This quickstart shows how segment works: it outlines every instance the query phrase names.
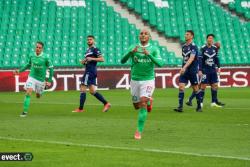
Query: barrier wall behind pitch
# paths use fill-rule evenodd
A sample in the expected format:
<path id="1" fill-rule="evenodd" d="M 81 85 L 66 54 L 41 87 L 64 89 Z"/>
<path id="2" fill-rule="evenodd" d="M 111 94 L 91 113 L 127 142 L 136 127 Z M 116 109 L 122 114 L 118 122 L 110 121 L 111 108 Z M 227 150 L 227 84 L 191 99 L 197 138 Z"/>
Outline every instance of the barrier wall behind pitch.
<path id="1" fill-rule="evenodd" d="M 129 89 L 130 75 L 130 69 L 98 69 L 98 78 L 97 82 L 98 84 L 97 88 L 101 90 L 118 89 Z M 48 91 L 61 90 L 65 91 L 72 90 L 79 90 L 80 81 L 84 71 L 80 69 L 72 70 L 62 70 L 58 69 L 60 70 L 56 70 L 53 79 L 53 84 Z M 242 68 L 227 68 L 223 68 L 220 74 L 220 80 L 219 87 L 250 87 L 250 67 Z M 29 73 L 28 71 L 22 73 L 18 76 L 14 76 L 12 71 L 4 70 L 0 72 L 0 91 L 5 91 L 16 92 L 23 91 L 24 85 Z M 165 89 L 166 88 L 173 87 L 178 88 L 179 69 L 163 68 L 155 69 L 156 73 L 156 87 Z M 191 85 L 189 84 L 186 86 L 188 87 Z"/>

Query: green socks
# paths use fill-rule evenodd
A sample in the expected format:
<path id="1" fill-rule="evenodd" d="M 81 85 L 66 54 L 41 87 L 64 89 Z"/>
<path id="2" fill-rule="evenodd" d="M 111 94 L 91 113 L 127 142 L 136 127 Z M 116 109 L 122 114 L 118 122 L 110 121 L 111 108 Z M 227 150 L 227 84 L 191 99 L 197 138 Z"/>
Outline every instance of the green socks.
<path id="1" fill-rule="evenodd" d="M 147 112 L 146 108 L 140 108 L 139 112 L 138 123 L 138 128 L 137 128 L 140 134 L 141 132 L 142 134 L 143 128 L 144 130 L 144 126 L 147 116 Z"/>
<path id="2" fill-rule="evenodd" d="M 147 105 L 148 106 L 150 106 L 150 100 L 148 100 Z"/>
<path id="3" fill-rule="evenodd" d="M 28 111 L 28 110 L 30 103 L 30 95 L 26 95 L 24 101 L 23 108 L 23 112 L 27 113 Z"/>

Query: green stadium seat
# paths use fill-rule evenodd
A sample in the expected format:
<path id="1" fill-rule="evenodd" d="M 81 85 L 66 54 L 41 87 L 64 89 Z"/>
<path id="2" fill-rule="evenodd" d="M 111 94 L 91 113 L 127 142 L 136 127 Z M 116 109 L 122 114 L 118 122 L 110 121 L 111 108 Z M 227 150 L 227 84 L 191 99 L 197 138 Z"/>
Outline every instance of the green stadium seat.
<path id="1" fill-rule="evenodd" d="M 200 46 L 204 44 L 205 38 L 208 33 L 212 33 L 216 34 L 218 40 L 222 42 L 222 47 L 228 40 L 234 39 L 232 43 L 228 43 L 225 45 L 230 52 L 232 47 L 236 46 L 238 49 L 243 41 L 248 44 L 249 43 L 250 29 L 249 23 L 241 23 L 238 18 L 234 18 L 220 7 L 212 2 L 208 0 L 186 0 L 180 1 L 168 0 L 169 8 L 163 8 L 159 8 L 155 7 L 153 2 L 149 2 L 149 0 L 137 0 L 138 5 L 141 1 L 142 9 L 142 13 L 136 11 L 139 9 L 132 9 L 139 13 L 145 22 L 146 20 L 150 25 L 155 26 L 154 20 L 157 20 L 157 27 L 156 27 L 159 32 L 164 32 L 165 35 L 169 37 L 179 38 L 181 42 L 185 40 L 183 35 L 187 29 L 193 29 L 195 32 L 195 42 Z M 242 50 L 247 50 L 248 45 L 243 45 Z M 231 64 L 235 63 L 229 59 L 230 62 L 225 64 Z M 242 54 L 248 54 L 245 52 L 239 52 Z M 159 23 L 162 19 L 163 25 Z M 244 59 L 237 59 L 237 61 L 241 61 Z M 151 18 L 152 15 L 155 15 L 155 18 Z M 162 12 L 163 19 L 160 17 Z M 249 26 L 246 30 L 245 26 Z M 164 10 L 161 12 L 162 9 Z"/>
<path id="2" fill-rule="evenodd" d="M 24 64 L 23 57 L 33 51 L 36 40 L 41 40 L 45 42 L 45 51 L 49 53 L 53 59 L 55 66 L 64 67 L 79 66 L 78 58 L 82 58 L 86 48 L 86 36 L 92 34 L 96 36 L 97 45 L 103 53 L 107 61 L 99 65 L 104 66 L 115 66 L 119 63 L 122 56 L 131 44 L 139 42 L 137 35 L 139 31 L 134 25 L 129 23 L 127 19 L 123 18 L 103 1 L 95 0 L 86 1 L 86 7 L 81 7 L 57 6 L 56 1 L 30 0 L 8 0 L 4 1 L 0 1 L 0 56 L 2 55 L 0 62 L 2 66 L 8 68 L 17 67 Z M 126 6 L 140 15 L 142 19 L 155 28 L 159 32 L 168 37 L 181 39 L 179 41 L 184 41 L 184 34 L 187 29 L 193 29 L 195 32 L 195 41 L 200 47 L 204 42 L 207 33 L 215 33 L 217 38 L 222 44 L 221 54 L 222 64 L 236 65 L 249 63 L 250 23 L 241 23 L 238 18 L 234 18 L 212 2 L 208 0 L 181 0 L 183 1 L 168 0 L 169 8 L 161 7 L 157 7 L 154 2 L 147 0 L 119 0 Z M 176 58 L 174 54 L 169 52 L 161 47 L 161 52 L 165 64 L 173 66 L 177 66 L 181 64 L 181 59 Z M 249 12 L 245 11 L 235 4 L 234 10 L 239 11 L 245 16 L 249 16 Z M 8 61 L 13 58 L 19 61 L 13 63 Z M 156 40 L 151 42 L 158 47 L 159 45 Z M 1 4 L 4 5 L 4 10 L 2 10 Z"/>

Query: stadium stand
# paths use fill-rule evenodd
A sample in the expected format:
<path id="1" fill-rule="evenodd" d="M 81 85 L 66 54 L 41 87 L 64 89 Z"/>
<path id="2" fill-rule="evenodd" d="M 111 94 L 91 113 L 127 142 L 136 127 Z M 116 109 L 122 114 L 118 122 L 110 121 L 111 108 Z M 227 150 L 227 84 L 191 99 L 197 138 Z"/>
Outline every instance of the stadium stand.
<path id="1" fill-rule="evenodd" d="M 151 26 L 156 27 L 158 31 L 164 32 L 167 37 L 174 37 L 178 38 L 182 41 L 184 41 L 183 35 L 186 29 L 193 29 L 196 34 L 195 41 L 198 46 L 200 46 L 205 42 L 205 38 L 208 33 L 213 33 L 217 36 L 217 40 L 221 42 L 222 46 L 220 51 L 220 55 L 221 63 L 226 65 L 250 64 L 250 29 L 249 22 L 244 23 L 239 20 L 239 18 L 232 16 L 221 8 L 213 2 L 208 0 L 181 0 L 183 1 L 168 0 L 168 7 L 163 7 L 159 8 L 156 4 L 159 3 L 159 0 L 119 0 L 126 6 L 140 15 L 141 15 L 141 18 L 148 22 Z M 138 9 L 140 5 L 142 7 Z"/>
<path id="2" fill-rule="evenodd" d="M 120 66 L 120 60 L 122 55 L 127 49 L 129 45 L 136 42 L 139 31 L 134 25 L 129 23 L 127 19 L 123 18 L 103 1 L 99 0 L 70 0 L 6 0 L 0 2 L 0 68 L 13 68 L 21 66 L 24 64 L 28 55 L 34 48 L 35 42 L 39 40 L 45 42 L 45 52 L 50 55 L 55 66 L 60 67 L 64 67 L 79 66 L 79 59 L 81 59 L 86 48 L 86 36 L 92 34 L 96 37 L 97 45 L 103 53 L 106 61 L 99 66 Z M 241 23 L 237 17 L 233 17 L 224 11 L 218 6 L 207 0 L 186 0 L 178 1 L 172 0 L 164 1 L 160 3 L 153 0 L 119 0 L 130 9 L 136 12 L 144 20 L 154 27 L 160 32 L 164 33 L 166 37 L 171 37 L 179 39 L 182 43 L 185 30 L 192 29 L 196 32 L 196 42 L 200 47 L 204 42 L 204 38 L 207 33 L 214 33 L 222 44 L 220 55 L 221 63 L 227 65 L 250 64 L 250 23 Z M 159 46 L 164 62 L 167 66 L 176 66 L 181 64 L 181 59 L 177 57 L 174 53 L 168 51 L 166 47 L 160 47 L 157 41 L 152 41 L 153 44 Z"/>
<path id="3" fill-rule="evenodd" d="M 121 18 L 119 14 L 114 12 L 113 8 L 107 6 L 105 2 L 101 1 L 93 0 L 86 1 L 86 3 L 65 3 L 66 1 L 57 2 L 55 1 L 31 0 L 7 0 L 5 1 L 0 1 L 1 16 L 0 14 L 1 26 L 0 43 L 1 67 L 8 68 L 18 67 L 24 64 L 27 57 L 34 47 L 36 40 L 45 41 L 45 52 L 49 54 L 52 58 L 54 65 L 60 67 L 75 66 L 79 66 L 79 59 L 82 59 L 84 53 L 86 48 L 86 36 L 90 34 L 94 34 L 98 43 L 97 45 L 104 54 L 106 60 L 105 63 L 101 63 L 101 66 L 119 66 L 122 54 L 126 51 L 129 45 L 136 42 L 139 31 L 134 25 L 128 23 L 127 19 Z M 170 53 L 164 47 L 160 47 L 165 62 L 174 65 L 180 63 L 180 60 Z M 158 45 L 157 41 L 153 41 L 153 44 Z"/>
<path id="4" fill-rule="evenodd" d="M 236 12 L 238 14 L 243 16 L 247 19 L 250 20 L 250 1 L 248 0 L 216 0 L 219 1 L 224 5 L 228 5 L 229 9 Z"/>

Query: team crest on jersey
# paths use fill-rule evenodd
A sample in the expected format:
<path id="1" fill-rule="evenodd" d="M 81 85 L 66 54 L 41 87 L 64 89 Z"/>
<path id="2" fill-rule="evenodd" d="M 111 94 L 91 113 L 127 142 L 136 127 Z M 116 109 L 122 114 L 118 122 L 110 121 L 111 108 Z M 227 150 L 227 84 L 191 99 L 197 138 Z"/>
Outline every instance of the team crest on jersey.
<path id="1" fill-rule="evenodd" d="M 203 81 L 207 78 L 205 73 L 204 75 L 203 73 L 202 77 L 202 81 Z"/>

